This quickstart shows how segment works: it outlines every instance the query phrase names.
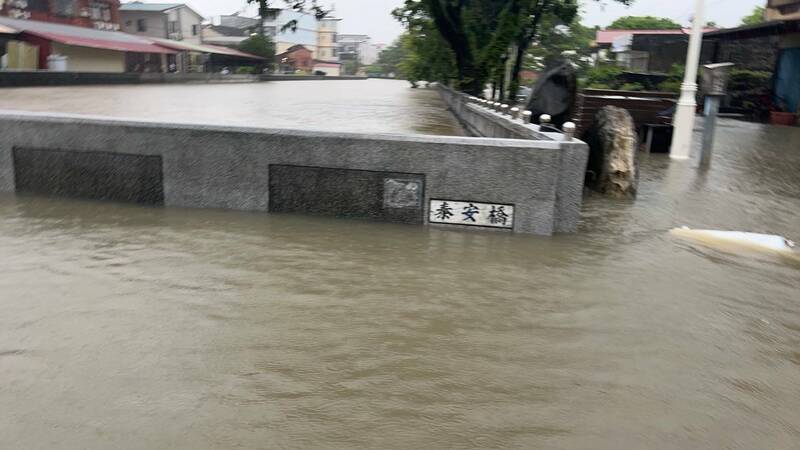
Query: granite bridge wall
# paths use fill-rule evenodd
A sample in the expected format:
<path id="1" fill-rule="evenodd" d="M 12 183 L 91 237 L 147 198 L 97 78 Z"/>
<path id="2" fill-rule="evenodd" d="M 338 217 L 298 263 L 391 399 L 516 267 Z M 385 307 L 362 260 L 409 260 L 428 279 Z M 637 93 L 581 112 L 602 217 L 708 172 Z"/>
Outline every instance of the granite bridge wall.
<path id="1" fill-rule="evenodd" d="M 0 111 L 0 192 L 18 192 L 127 201 L 175 207 L 212 208 L 251 211 L 307 213 L 421 224 L 444 222 L 443 226 L 483 225 L 523 233 L 548 234 L 575 231 L 579 219 L 584 171 L 588 151 L 584 143 L 557 141 L 540 134 L 537 140 L 502 139 L 409 135 L 384 135 L 173 124 L 122 120 L 73 115 Z M 469 212 L 481 209 L 478 223 L 469 223 Z M 437 214 L 446 208 L 451 213 L 444 218 Z"/>

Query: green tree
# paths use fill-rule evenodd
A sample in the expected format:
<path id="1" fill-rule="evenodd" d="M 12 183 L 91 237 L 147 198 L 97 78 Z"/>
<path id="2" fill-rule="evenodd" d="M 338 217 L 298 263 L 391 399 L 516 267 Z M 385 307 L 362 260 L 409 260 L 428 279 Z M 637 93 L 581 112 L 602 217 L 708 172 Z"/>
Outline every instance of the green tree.
<path id="1" fill-rule="evenodd" d="M 682 29 L 681 25 L 668 18 L 655 17 L 651 16 L 625 16 L 619 18 L 610 24 L 607 28 L 612 29 Z"/>
<path id="2" fill-rule="evenodd" d="M 756 6 L 750 14 L 742 18 L 741 25 L 745 26 L 750 25 L 756 25 L 762 23 L 766 21 L 765 16 L 765 8 L 762 6 Z"/>
<path id="3" fill-rule="evenodd" d="M 446 82 L 456 77 L 457 72 L 453 53 L 435 29 L 431 23 L 427 23 L 423 28 L 411 30 L 401 36 L 400 41 L 405 54 L 399 66 L 399 75 L 409 81 L 415 88 L 419 80 Z"/>
<path id="4" fill-rule="evenodd" d="M 362 66 L 360 62 L 356 59 L 351 60 L 344 61 L 342 68 L 345 75 L 356 75 Z"/>
<path id="5" fill-rule="evenodd" d="M 398 74 L 400 70 L 400 65 L 406 55 L 406 53 L 400 37 L 398 39 L 380 53 L 376 63 L 382 75 Z"/>
<path id="6" fill-rule="evenodd" d="M 431 34 L 436 33 L 449 49 L 453 56 L 458 88 L 474 95 L 481 95 L 487 80 L 500 80 L 506 69 L 506 61 L 510 60 L 514 62 L 512 70 L 512 85 L 508 95 L 512 96 L 523 64 L 522 60 L 528 47 L 539 38 L 544 17 L 553 16 L 561 23 L 571 23 L 578 12 L 578 0 L 406 0 L 405 5 L 394 11 L 394 15 L 410 29 L 420 30 L 429 23 Z M 633 0 L 614 0 L 628 5 Z"/>
<path id="7" fill-rule="evenodd" d="M 263 57 L 270 63 L 274 61 L 275 57 L 275 46 L 270 37 L 262 35 L 253 35 L 239 44 L 239 50 L 244 52 Z"/>

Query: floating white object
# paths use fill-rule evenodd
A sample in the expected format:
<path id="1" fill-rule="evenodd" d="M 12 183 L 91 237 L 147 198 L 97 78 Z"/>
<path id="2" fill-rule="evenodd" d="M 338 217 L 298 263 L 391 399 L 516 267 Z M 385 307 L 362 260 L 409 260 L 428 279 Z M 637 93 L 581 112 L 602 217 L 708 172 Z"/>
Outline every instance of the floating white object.
<path id="1" fill-rule="evenodd" d="M 711 230 L 696 230 L 686 227 L 672 229 L 670 233 L 677 236 L 697 241 L 711 245 L 729 245 L 751 249 L 755 250 L 785 252 L 793 252 L 795 243 L 781 236 L 746 232 Z"/>

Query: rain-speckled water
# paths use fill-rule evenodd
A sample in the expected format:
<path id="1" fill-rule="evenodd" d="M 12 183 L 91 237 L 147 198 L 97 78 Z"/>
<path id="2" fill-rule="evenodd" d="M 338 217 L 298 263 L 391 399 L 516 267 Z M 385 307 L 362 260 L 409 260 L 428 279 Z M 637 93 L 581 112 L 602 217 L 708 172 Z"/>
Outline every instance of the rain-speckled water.
<path id="1" fill-rule="evenodd" d="M 800 444 L 800 262 L 766 255 L 730 254 L 675 240 L 666 231 L 678 225 L 766 232 L 800 238 L 800 129 L 722 121 L 712 170 L 703 174 L 690 162 L 675 162 L 660 154 L 643 158 L 640 198 L 633 202 L 587 197 L 579 233 L 550 238 L 295 216 L 139 207 L 112 203 L 4 195 L 0 201 L 0 448 L 161 449 L 283 448 L 292 449 L 796 449 Z M 351 126 L 382 128 L 363 119 Z"/>
<path id="2" fill-rule="evenodd" d="M 405 133 L 461 135 L 462 131 L 454 117 L 447 112 L 434 89 L 411 89 L 406 81 L 371 79 L 367 80 L 295 81 L 229 84 L 192 84 L 10 88 L 0 90 L 0 109 L 22 109 L 32 111 L 72 113 L 176 122 L 280 128 L 295 128 L 345 132 L 380 133 Z"/>

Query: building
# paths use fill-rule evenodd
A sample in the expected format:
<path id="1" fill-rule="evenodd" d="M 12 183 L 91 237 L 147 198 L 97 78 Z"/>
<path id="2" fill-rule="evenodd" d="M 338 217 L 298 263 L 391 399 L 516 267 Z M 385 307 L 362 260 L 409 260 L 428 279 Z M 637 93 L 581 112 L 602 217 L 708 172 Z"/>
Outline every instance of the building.
<path id="1" fill-rule="evenodd" d="M 244 66 L 250 67 L 259 66 L 265 62 L 264 58 L 246 53 L 233 48 L 205 44 L 196 44 L 185 41 L 179 41 L 157 38 L 150 38 L 160 45 L 178 52 L 176 60 L 167 59 L 171 61 L 178 61 L 173 70 L 180 72 L 218 72 L 226 68 L 230 70 Z"/>
<path id="2" fill-rule="evenodd" d="M 276 55 L 276 62 L 278 65 L 280 73 L 293 74 L 299 72 L 303 72 L 307 74 L 311 74 L 314 68 L 315 63 L 312 51 L 302 45 L 299 44 L 289 47 L 286 51 Z"/>
<path id="3" fill-rule="evenodd" d="M 120 32 L 97 30 L 92 28 L 29 20 L 12 19 L 0 16 L 0 26 L 4 31 L 12 31 L 13 39 L 6 39 L 6 48 L 11 51 L 4 58 L 7 62 L 6 69 L 75 71 L 79 72 L 107 72 L 111 73 L 132 72 L 161 72 L 167 68 L 167 56 L 176 55 L 175 51 L 158 45 L 151 40 Z M 12 52 L 25 53 L 23 67 L 15 67 L 17 58 Z"/>
<path id="4" fill-rule="evenodd" d="M 173 3 L 144 3 L 136 1 L 131 3 L 121 4 L 120 9 L 121 25 L 122 31 L 135 35 L 189 42 L 195 44 L 201 44 L 201 31 L 203 19 L 201 15 L 185 4 Z"/>
<path id="5" fill-rule="evenodd" d="M 207 44 L 223 46 L 234 48 L 238 48 L 241 43 L 249 38 L 251 33 L 249 30 L 228 26 L 207 24 L 203 26 L 201 33 L 201 39 L 203 43 Z"/>
<path id="6" fill-rule="evenodd" d="M 230 15 L 226 15 L 220 16 L 220 26 L 242 30 L 248 34 L 255 33 L 258 31 L 260 19 L 241 16 L 237 13 Z"/>
<path id="7" fill-rule="evenodd" d="M 339 34 L 337 40 L 339 60 L 343 62 L 346 61 L 357 61 L 364 64 L 363 58 L 369 53 L 370 42 L 371 40 L 368 35 L 354 34 Z"/>
<path id="8" fill-rule="evenodd" d="M 314 60 L 313 67 L 313 74 L 318 75 L 323 74 L 327 76 L 341 76 L 341 63 L 335 62 L 326 61 L 318 60 Z"/>
<path id="9" fill-rule="evenodd" d="M 335 62 L 339 62 L 338 48 L 337 44 L 338 38 L 338 24 L 341 19 L 335 18 L 323 18 L 318 22 L 317 49 L 317 59 L 322 61 Z"/>
<path id="10" fill-rule="evenodd" d="M 275 44 L 277 54 L 287 53 L 290 48 L 300 45 L 311 52 L 312 57 L 316 57 L 318 41 L 318 22 L 315 16 L 309 14 L 286 9 L 273 8 L 268 10 L 263 22 L 263 26 L 264 34 L 272 39 Z"/>
<path id="11" fill-rule="evenodd" d="M 768 0 L 765 12 L 765 18 L 768 21 L 783 20 L 793 20 L 800 19 L 800 1 L 796 0 Z"/>
<path id="12" fill-rule="evenodd" d="M 800 0 L 769 0 L 765 14 L 766 22 L 759 24 L 715 31 L 704 34 L 704 53 L 709 52 L 711 62 L 731 62 L 736 64 L 736 69 L 772 72 L 772 107 L 796 113 L 800 111 Z"/>
<path id="13" fill-rule="evenodd" d="M 119 0 L 0 0 L 0 15 L 14 19 L 40 21 L 104 30 L 115 31 L 120 29 Z"/>
<path id="14" fill-rule="evenodd" d="M 597 30 L 595 43 L 597 47 L 596 60 L 605 60 L 611 54 L 616 64 L 632 72 L 645 73 L 667 73 L 674 64 L 684 65 L 688 46 L 690 29 L 660 30 Z M 706 32 L 715 31 L 717 28 L 706 28 Z"/>

